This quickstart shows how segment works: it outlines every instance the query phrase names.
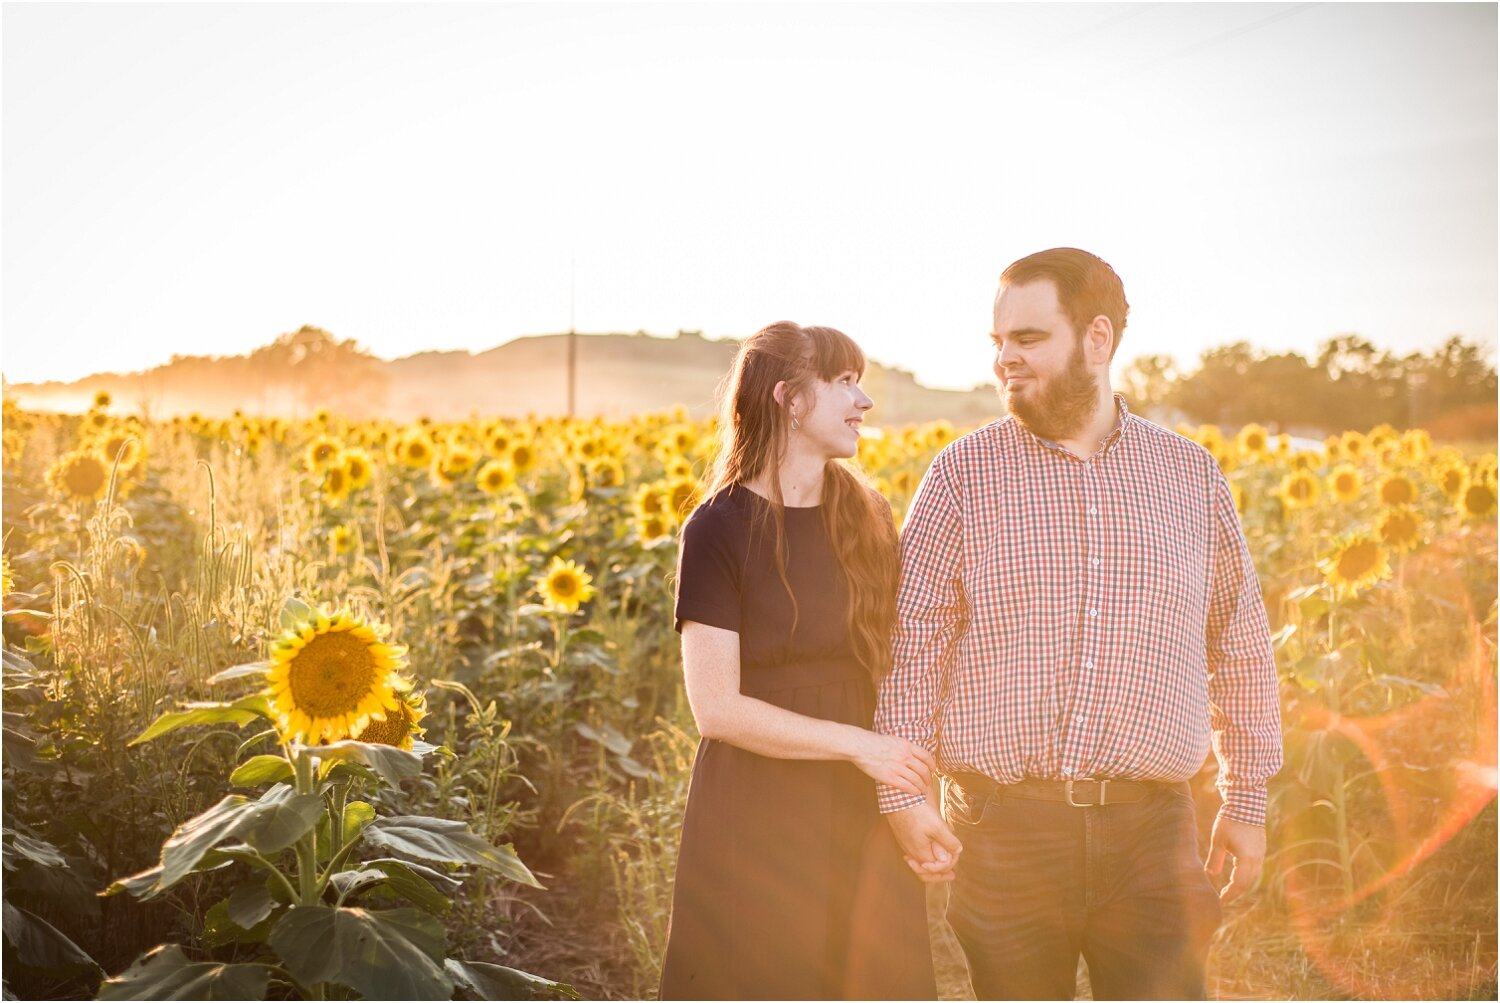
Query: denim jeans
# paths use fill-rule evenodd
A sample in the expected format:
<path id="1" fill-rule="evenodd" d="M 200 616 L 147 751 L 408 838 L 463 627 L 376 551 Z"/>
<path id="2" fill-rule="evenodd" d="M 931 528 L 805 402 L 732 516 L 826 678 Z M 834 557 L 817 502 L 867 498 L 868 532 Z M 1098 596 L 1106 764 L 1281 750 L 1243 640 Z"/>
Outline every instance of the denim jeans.
<path id="1" fill-rule="evenodd" d="M 1208 947 L 1221 918 L 1218 895 L 1201 867 L 1191 795 L 1186 784 L 1160 785 L 1139 802 L 1079 808 L 1064 803 L 1022 799 L 949 783 L 945 812 L 963 846 L 950 896 L 948 919 L 967 957 L 974 990 L 978 999 L 1072 999 L 1079 954 L 1087 961 L 1094 999 L 1204 999 L 1204 968 Z"/>

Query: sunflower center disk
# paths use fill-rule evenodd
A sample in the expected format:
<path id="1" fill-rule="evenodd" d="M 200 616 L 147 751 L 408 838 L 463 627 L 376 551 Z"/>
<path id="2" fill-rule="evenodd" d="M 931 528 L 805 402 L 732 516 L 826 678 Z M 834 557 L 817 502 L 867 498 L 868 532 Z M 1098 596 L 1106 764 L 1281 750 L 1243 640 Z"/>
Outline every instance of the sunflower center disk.
<path id="1" fill-rule="evenodd" d="M 370 696 L 377 682 L 378 668 L 376 659 L 366 643 L 345 631 L 318 635 L 307 643 L 290 662 L 289 684 L 295 704 L 312 718 L 329 718 L 355 713 L 363 700 Z"/>

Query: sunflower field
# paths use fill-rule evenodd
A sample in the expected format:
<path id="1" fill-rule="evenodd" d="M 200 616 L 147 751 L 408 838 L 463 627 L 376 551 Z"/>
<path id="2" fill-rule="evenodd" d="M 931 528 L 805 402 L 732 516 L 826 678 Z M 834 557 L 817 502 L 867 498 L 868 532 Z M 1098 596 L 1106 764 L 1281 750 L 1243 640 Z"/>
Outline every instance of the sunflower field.
<path id="1" fill-rule="evenodd" d="M 696 739 L 684 694 L 671 614 L 677 526 L 697 502 L 714 441 L 713 427 L 680 411 L 626 421 L 476 418 L 463 422 L 191 417 L 153 422 L 119 414 L 103 393 L 83 416 L 4 410 L 4 977 L 7 994 L 25 998 L 651 998 L 669 911 L 677 831 Z M 1258 893 L 1230 906 L 1209 963 L 1214 994 L 1234 998 L 1494 998 L 1496 990 L 1496 460 L 1493 443 L 1435 443 L 1425 431 L 1377 428 L 1300 441 L 1249 427 L 1178 427 L 1216 456 L 1231 482 L 1263 587 L 1282 681 L 1286 766 L 1272 784 L 1268 866 Z M 856 461 L 901 517 L 933 455 L 962 430 L 939 423 L 868 431 Z M 967 989 L 943 923 L 932 924 L 943 994 L 958 999 Z M 1215 807 L 1212 762 L 1195 781 L 1205 833 Z"/>

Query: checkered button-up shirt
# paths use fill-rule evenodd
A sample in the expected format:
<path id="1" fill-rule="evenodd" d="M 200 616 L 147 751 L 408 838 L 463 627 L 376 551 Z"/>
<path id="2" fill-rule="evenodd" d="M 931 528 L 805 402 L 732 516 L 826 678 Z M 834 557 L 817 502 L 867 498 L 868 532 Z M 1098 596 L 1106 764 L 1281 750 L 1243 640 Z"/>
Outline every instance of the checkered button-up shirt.
<path id="1" fill-rule="evenodd" d="M 943 772 L 973 771 L 1007 784 L 1030 778 L 1062 780 L 1085 777 L 1181 781 L 1197 773 L 1212 746 L 1221 764 L 1218 782 L 1228 818 L 1264 824 L 1267 780 L 1282 765 L 1277 679 L 1262 598 L 1228 483 L 1210 453 L 1191 441 L 1131 414 L 1118 396 L 1119 423 L 1086 460 L 1031 433 L 1008 417 L 954 441 L 938 455 L 918 488 L 902 532 L 902 572 L 892 670 L 881 688 L 875 728 L 932 749 Z M 922 799 L 882 785 L 881 811 L 908 808 Z"/>

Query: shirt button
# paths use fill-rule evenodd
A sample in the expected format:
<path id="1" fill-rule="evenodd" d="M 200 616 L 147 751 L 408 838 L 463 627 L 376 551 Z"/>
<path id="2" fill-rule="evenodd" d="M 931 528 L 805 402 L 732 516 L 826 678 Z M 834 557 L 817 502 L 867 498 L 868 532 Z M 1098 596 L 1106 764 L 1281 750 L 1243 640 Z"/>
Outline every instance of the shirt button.
<path id="1" fill-rule="evenodd" d="M 1088 514 L 1093 515 L 1097 514 L 1097 508 L 1091 505 L 1088 510 Z"/>
<path id="2" fill-rule="evenodd" d="M 1095 665 L 1094 661 L 1088 659 L 1085 663 L 1085 668 L 1090 669 L 1094 669 Z"/>
<path id="3" fill-rule="evenodd" d="M 1085 720 L 1085 715 L 1079 714 L 1074 717 L 1074 723 L 1082 724 Z"/>
<path id="4" fill-rule="evenodd" d="M 1098 609 L 1090 609 L 1087 614 L 1091 617 L 1097 617 L 1098 613 Z"/>
<path id="5" fill-rule="evenodd" d="M 1100 565 L 1100 559 L 1095 558 L 1091 560 L 1091 564 L 1096 567 Z"/>

